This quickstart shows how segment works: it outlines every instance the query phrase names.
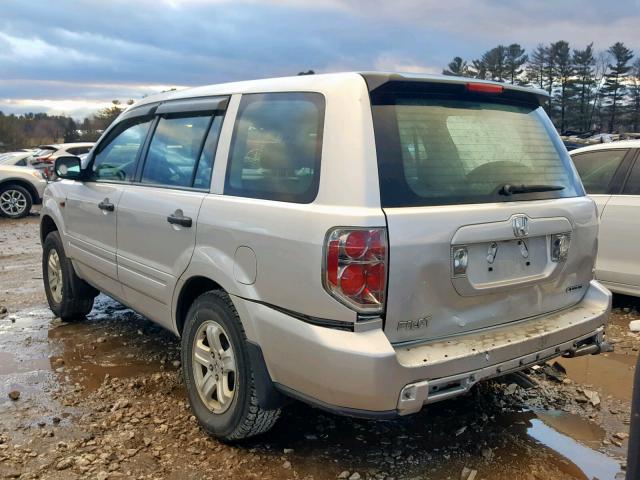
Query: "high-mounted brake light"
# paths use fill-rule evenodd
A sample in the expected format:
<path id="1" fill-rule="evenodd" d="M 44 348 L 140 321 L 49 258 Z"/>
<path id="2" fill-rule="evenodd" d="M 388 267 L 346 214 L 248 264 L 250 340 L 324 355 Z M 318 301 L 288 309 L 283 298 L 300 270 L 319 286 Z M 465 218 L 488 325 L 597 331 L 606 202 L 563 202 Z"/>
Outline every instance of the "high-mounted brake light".
<path id="1" fill-rule="evenodd" d="M 466 88 L 468 92 L 481 93 L 490 93 L 499 94 L 503 93 L 503 86 L 499 85 L 480 83 L 467 83 Z"/>
<path id="2" fill-rule="evenodd" d="M 388 249 L 386 228 L 336 228 L 328 232 L 325 248 L 323 278 L 323 285 L 330 294 L 343 303 L 361 313 L 378 313 L 383 311 L 385 301 Z"/>

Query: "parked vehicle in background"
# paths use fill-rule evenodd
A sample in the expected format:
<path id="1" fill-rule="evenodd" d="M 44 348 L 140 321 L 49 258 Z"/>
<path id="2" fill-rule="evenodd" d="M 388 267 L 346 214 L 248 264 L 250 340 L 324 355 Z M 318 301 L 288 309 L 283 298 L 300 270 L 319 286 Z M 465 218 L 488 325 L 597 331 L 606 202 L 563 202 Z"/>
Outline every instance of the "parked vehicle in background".
<path id="1" fill-rule="evenodd" d="M 575 149 L 580 148 L 584 146 L 584 144 L 577 143 L 569 140 L 563 140 L 563 143 L 567 151 L 571 151 Z"/>
<path id="2" fill-rule="evenodd" d="M 0 215 L 5 217 L 18 218 L 28 215 L 33 204 L 40 204 L 47 182 L 42 171 L 25 165 L 30 152 L 13 152 L 0 158 Z"/>
<path id="3" fill-rule="evenodd" d="M 611 291 L 640 297 L 640 140 L 627 140 L 595 145 L 573 150 L 571 156 L 587 192 L 597 204 L 600 220 L 599 242 L 596 266 L 596 278 L 606 285 Z"/>
<path id="4" fill-rule="evenodd" d="M 610 310 L 611 293 L 593 279 L 598 223 L 594 202 L 586 196 L 565 149 L 542 107 L 546 93 L 517 86 L 450 77 L 373 73 L 348 73 L 271 79 L 205 87 L 147 97 L 125 111 L 104 134 L 83 163 L 76 157 L 59 157 L 55 168 L 62 180 L 47 187 L 41 218 L 44 287 L 52 312 L 66 320 L 87 314 L 100 290 L 181 336 L 183 375 L 193 412 L 206 431 L 228 441 L 263 433 L 273 425 L 287 396 L 336 412 L 360 417 L 385 418 L 416 413 L 426 404 L 461 395 L 479 381 L 521 369 L 560 355 L 573 356 L 598 353 L 605 348 L 604 329 Z"/>
<path id="5" fill-rule="evenodd" d="M 78 142 L 76 143 L 70 143 L 43 145 L 39 146 L 38 148 L 28 160 L 29 164 L 36 168 L 43 169 L 46 177 L 50 178 L 53 171 L 53 165 L 55 161 L 59 156 L 74 155 L 76 156 L 86 154 L 90 151 L 94 144 L 93 142 Z"/>
<path id="6" fill-rule="evenodd" d="M 33 151 L 27 150 L 28 151 L 23 151 L 9 152 L 0 154 L 0 164 L 8 165 L 23 166 L 28 166 L 28 159 L 33 155 Z"/>

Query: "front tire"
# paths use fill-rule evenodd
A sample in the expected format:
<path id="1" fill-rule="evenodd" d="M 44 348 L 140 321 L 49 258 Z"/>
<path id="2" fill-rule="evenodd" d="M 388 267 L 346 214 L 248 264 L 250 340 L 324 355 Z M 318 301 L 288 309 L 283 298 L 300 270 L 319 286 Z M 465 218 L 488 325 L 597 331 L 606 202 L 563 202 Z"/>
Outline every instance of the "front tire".
<path id="1" fill-rule="evenodd" d="M 0 187 L 0 212 L 3 216 L 15 219 L 25 217 L 30 213 L 33 202 L 30 192 L 25 188 L 19 185 L 10 185 L 12 184 Z"/>
<path id="2" fill-rule="evenodd" d="M 195 300 L 188 313 L 183 332 L 181 353 L 184 379 L 192 409 L 201 426 L 207 433 L 224 441 L 236 441 L 266 432 L 276 423 L 281 409 L 265 410 L 259 406 L 254 383 L 254 376 L 246 344 L 247 340 L 239 317 L 228 295 L 220 291 L 212 291 L 201 295 Z"/>
<path id="3" fill-rule="evenodd" d="M 98 292 L 96 291 L 77 276 L 70 261 L 65 254 L 60 236 L 56 230 L 48 234 L 43 245 L 42 271 L 46 296 L 52 312 L 57 316 L 66 321 L 84 318 L 93 308 L 94 298 Z"/>

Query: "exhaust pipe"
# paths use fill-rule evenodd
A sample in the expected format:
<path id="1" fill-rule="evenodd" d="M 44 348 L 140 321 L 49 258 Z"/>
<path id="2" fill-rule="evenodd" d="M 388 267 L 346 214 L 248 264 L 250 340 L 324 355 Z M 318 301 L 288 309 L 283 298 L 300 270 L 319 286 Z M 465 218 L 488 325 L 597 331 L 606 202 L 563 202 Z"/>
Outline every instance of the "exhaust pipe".
<path id="1" fill-rule="evenodd" d="M 600 333 L 599 334 L 574 345 L 571 349 L 567 350 L 563 355 L 563 357 L 572 358 L 587 355 L 595 355 L 600 353 L 613 352 L 613 346 L 604 339 L 604 334 Z"/>

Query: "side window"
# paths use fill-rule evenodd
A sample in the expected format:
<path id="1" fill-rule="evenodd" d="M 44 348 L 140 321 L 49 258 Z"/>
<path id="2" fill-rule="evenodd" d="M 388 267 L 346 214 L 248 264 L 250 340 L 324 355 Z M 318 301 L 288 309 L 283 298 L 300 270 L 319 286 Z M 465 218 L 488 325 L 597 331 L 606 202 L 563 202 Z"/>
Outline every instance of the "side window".
<path id="1" fill-rule="evenodd" d="M 142 174 L 142 183 L 180 187 L 191 187 L 193 177 L 201 152 L 203 142 L 211 121 L 211 115 L 196 116 L 161 117 L 155 130 L 147 155 Z"/>
<path id="2" fill-rule="evenodd" d="M 623 190 L 623 194 L 632 195 L 640 195 L 640 157 L 636 159 L 635 164 L 628 178 Z"/>
<path id="3" fill-rule="evenodd" d="M 25 159 L 21 159 L 15 163 L 15 166 L 27 166 L 27 160 Z"/>
<path id="4" fill-rule="evenodd" d="M 73 155 L 81 155 L 89 152 L 91 148 L 86 146 L 84 147 L 75 147 L 67 149 L 67 152 Z"/>
<path id="5" fill-rule="evenodd" d="M 617 149 L 613 150 L 600 150 L 573 155 L 572 159 L 581 178 L 584 186 L 588 194 L 605 194 L 609 192 L 609 186 L 614 175 L 628 151 L 625 149 Z"/>
<path id="6" fill-rule="evenodd" d="M 302 203 L 311 203 L 318 192 L 324 116 L 324 96 L 316 93 L 272 93 L 243 95 L 235 125 L 227 169 L 224 193 L 230 195 Z"/>
<path id="7" fill-rule="evenodd" d="M 151 120 L 149 119 L 144 119 L 128 125 L 125 129 L 119 132 L 104 145 L 100 145 L 99 150 L 95 155 L 92 168 L 92 180 L 119 181 L 131 181 L 135 173 L 136 163 L 139 153 L 143 146 Z"/>

